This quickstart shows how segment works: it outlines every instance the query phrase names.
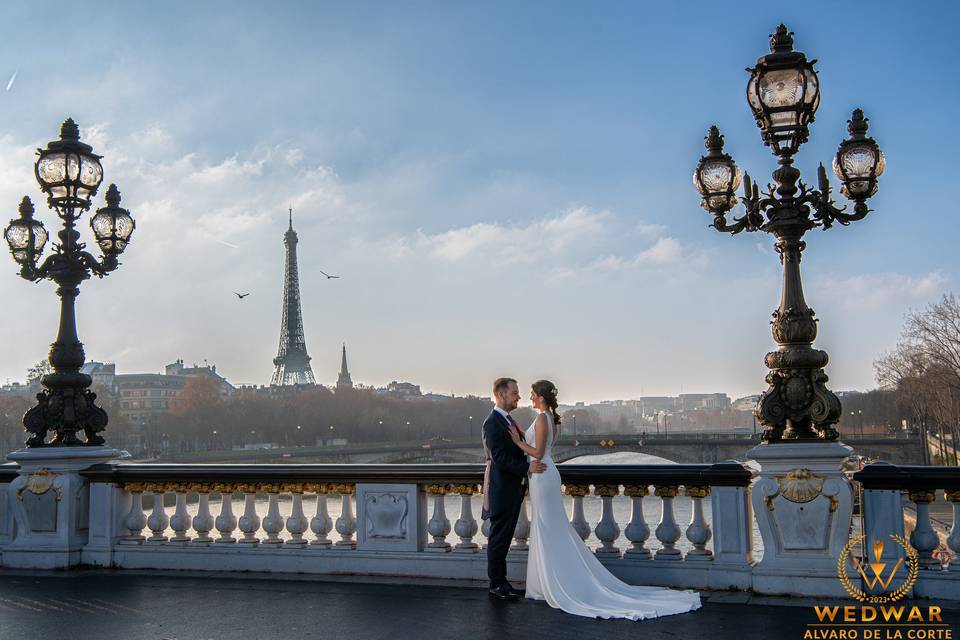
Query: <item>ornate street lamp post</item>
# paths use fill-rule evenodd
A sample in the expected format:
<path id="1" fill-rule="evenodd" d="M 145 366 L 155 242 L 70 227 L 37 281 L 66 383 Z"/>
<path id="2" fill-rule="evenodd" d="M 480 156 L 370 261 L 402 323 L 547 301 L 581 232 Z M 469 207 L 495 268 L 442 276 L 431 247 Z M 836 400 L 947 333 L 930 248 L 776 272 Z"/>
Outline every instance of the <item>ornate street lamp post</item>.
<path id="1" fill-rule="evenodd" d="M 832 166 L 841 183 L 840 193 L 855 203 L 852 214 L 836 206 L 831 197 L 829 181 L 822 163 L 818 171 L 818 189 L 811 189 L 800 180 L 800 172 L 793 165 L 793 156 L 808 137 L 808 125 L 813 122 L 819 102 L 819 82 L 812 61 L 807 61 L 804 53 L 793 51 L 793 35 L 782 23 L 770 40 L 771 53 L 760 58 L 751 72 L 746 94 L 765 143 L 778 158 L 779 167 L 772 175 L 776 183 L 762 193 L 747 174 L 742 177 L 745 214 L 728 224 L 726 215 L 737 203 L 736 191 L 741 183 L 741 172 L 731 157 L 723 152 L 724 139 L 715 125 L 706 136 L 707 154 L 701 158 L 693 177 L 694 185 L 702 197 L 701 206 L 714 216 L 713 227 L 722 232 L 763 231 L 773 234 L 783 269 L 782 295 L 779 308 L 773 314 L 772 333 L 779 347 L 766 355 L 768 388 L 755 405 L 756 418 L 765 428 L 761 439 L 766 443 L 788 440 L 836 441 L 839 435 L 834 426 L 842 415 L 840 401 L 825 385 L 828 354 L 811 346 L 817 334 L 817 321 L 804 299 L 799 268 L 805 232 L 815 227 L 830 228 L 835 221 L 843 225 L 864 218 L 870 210 L 865 201 L 877 192 L 877 178 L 884 172 L 885 160 L 874 139 L 867 137 L 868 121 L 860 109 L 856 109 L 848 123 L 849 138 L 841 143 Z"/>
<path id="2" fill-rule="evenodd" d="M 106 412 L 95 404 L 96 394 L 89 390 L 91 376 L 80 372 L 86 356 L 76 331 L 75 302 L 81 282 L 93 275 L 101 278 L 119 266 L 118 257 L 126 248 L 135 225 L 128 211 L 120 207 L 120 193 L 112 183 L 106 194 L 107 207 L 99 208 L 89 222 L 102 255 L 100 261 L 85 250 L 74 224 L 89 208 L 103 177 L 100 156 L 94 154 L 91 146 L 80 142 L 79 129 L 72 119 L 67 119 L 61 127 L 60 139 L 49 143 L 46 149 L 39 149 L 35 170 L 36 179 L 63 225 L 51 254 L 37 266 L 48 235 L 42 223 L 33 218 L 34 206 L 26 195 L 19 206 L 20 217 L 11 221 L 3 233 L 14 259 L 20 266 L 20 276 L 29 281 L 51 280 L 57 284 L 57 293 L 62 302 L 58 336 L 50 348 L 49 361 L 55 372 L 42 377 L 43 391 L 37 395 L 38 404 L 24 413 L 23 424 L 30 436 L 26 442 L 26 447 L 102 445 L 105 440 L 98 433 L 104 430 L 108 421 Z M 85 440 L 76 437 L 82 430 Z M 47 443 L 48 432 L 54 437 Z"/>

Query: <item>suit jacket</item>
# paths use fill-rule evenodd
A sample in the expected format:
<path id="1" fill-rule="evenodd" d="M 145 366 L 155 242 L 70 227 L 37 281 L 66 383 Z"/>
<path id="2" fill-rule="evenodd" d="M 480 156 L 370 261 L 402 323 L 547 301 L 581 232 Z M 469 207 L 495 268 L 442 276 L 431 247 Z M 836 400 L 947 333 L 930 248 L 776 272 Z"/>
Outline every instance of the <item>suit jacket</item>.
<path id="1" fill-rule="evenodd" d="M 494 409 L 484 422 L 482 432 L 485 452 L 488 457 L 484 487 L 484 503 L 481 518 L 485 519 L 511 506 L 518 499 L 523 499 L 521 486 L 527 477 L 529 466 L 526 455 L 512 440 L 508 431 L 510 424 L 500 413 Z"/>

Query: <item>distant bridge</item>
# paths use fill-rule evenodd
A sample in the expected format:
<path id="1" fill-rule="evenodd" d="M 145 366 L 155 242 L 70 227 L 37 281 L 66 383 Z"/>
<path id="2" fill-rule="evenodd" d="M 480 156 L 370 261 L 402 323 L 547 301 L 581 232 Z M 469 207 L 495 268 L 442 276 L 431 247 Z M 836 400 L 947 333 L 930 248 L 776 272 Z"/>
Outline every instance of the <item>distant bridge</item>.
<path id="1" fill-rule="evenodd" d="M 434 439 L 427 441 L 364 444 L 316 447 L 294 447 L 254 450 L 202 452 L 164 456 L 164 460 L 179 462 L 261 462 L 394 463 L 474 463 L 483 461 L 483 451 L 479 442 Z M 658 457 L 677 463 L 711 463 L 730 459 L 744 461 L 748 450 L 759 443 L 759 435 L 749 434 L 708 433 L 650 434 L 628 434 L 582 435 L 575 439 L 569 436 L 561 437 L 554 447 L 554 460 L 562 462 L 589 455 L 601 455 L 619 452 L 636 452 Z M 919 436 L 881 438 L 843 438 L 842 442 L 852 447 L 855 454 L 884 460 L 896 464 L 923 464 L 923 443 Z"/>

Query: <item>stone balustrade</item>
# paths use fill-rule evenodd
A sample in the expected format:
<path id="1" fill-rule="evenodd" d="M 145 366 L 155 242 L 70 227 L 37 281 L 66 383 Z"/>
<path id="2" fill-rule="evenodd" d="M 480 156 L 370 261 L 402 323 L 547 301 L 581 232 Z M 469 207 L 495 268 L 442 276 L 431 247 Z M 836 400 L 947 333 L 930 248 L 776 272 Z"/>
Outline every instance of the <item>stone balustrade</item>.
<path id="1" fill-rule="evenodd" d="M 147 464 L 110 461 L 89 465 L 78 471 L 79 484 L 41 466 L 26 472 L 17 465 L 0 465 L 0 567 L 66 567 L 82 564 L 118 568 L 410 576 L 485 579 L 487 522 L 480 522 L 482 466 L 465 464 L 397 465 L 311 465 Z M 788 523 L 808 512 L 819 517 L 835 517 L 838 526 L 849 527 L 850 485 L 841 474 L 824 482 L 817 473 L 789 461 L 789 472 L 769 471 L 764 479 L 737 462 L 713 464 L 667 465 L 559 465 L 572 526 L 613 573 L 629 583 L 678 587 L 752 590 L 767 593 L 791 593 L 788 582 L 806 581 L 803 592 L 837 595 L 836 570 L 813 581 L 804 543 L 789 537 L 760 563 L 754 560 L 754 517 L 765 540 L 780 543 L 764 524 L 776 518 Z M 912 591 L 913 596 L 960 601 L 960 469 L 949 467 L 913 467 L 876 463 L 852 476 L 861 491 L 867 541 L 899 535 L 916 555 L 921 569 Z M 953 507 L 954 524 L 945 544 L 953 559 L 943 565 L 928 509 L 940 489 Z M 525 504 L 508 558 L 508 577 L 522 582 L 530 540 L 529 504 Z M 882 560 L 904 558 L 904 548 L 891 542 L 883 547 Z M 913 503 L 917 524 L 905 539 L 905 508 Z M 65 512 L 79 533 L 63 537 Z M 58 556 L 53 550 L 77 540 L 75 547 Z M 821 540 L 819 553 L 836 566 L 837 553 L 824 554 Z M 40 547 L 26 547 L 24 538 L 41 539 Z M 20 535 L 27 520 L 34 527 L 30 537 Z"/>
<path id="2" fill-rule="evenodd" d="M 960 467 L 909 465 L 895 465 L 881 461 L 869 465 L 852 476 L 861 485 L 865 540 L 872 544 L 876 541 L 884 541 L 880 560 L 893 563 L 906 560 L 910 549 L 915 554 L 918 572 L 913 592 L 914 597 L 960 599 Z M 942 555 L 933 555 L 938 549 L 943 550 L 940 537 L 933 527 L 930 515 L 930 504 L 935 501 L 937 490 L 943 490 L 944 499 L 952 505 L 952 526 L 945 540 L 948 560 Z M 915 522 L 909 537 L 905 536 L 906 507 L 910 502 L 914 506 Z M 901 564 L 900 573 L 909 573 L 908 562 Z"/>
<path id="3" fill-rule="evenodd" d="M 80 471 L 89 488 L 87 540 L 81 551 L 81 563 L 119 568 L 138 568 L 370 574 L 483 579 L 486 575 L 485 524 L 479 521 L 483 467 L 469 464 L 403 465 L 265 465 L 157 464 L 107 462 Z M 559 467 L 572 512 L 571 523 L 613 572 L 629 582 L 684 587 L 749 588 L 752 559 L 752 529 L 748 487 L 752 473 L 736 462 L 708 465 L 563 465 Z M 529 505 L 525 503 L 508 559 L 509 576 L 522 582 L 530 539 Z M 689 522 L 677 523 L 675 501 L 682 496 L 693 502 Z M 588 522 L 584 501 L 597 501 L 601 515 Z M 629 520 L 618 521 L 613 504 L 629 504 Z M 0 505 L 0 548 L 5 524 L 11 520 Z M 0 481 L 17 478 L 15 466 Z"/>

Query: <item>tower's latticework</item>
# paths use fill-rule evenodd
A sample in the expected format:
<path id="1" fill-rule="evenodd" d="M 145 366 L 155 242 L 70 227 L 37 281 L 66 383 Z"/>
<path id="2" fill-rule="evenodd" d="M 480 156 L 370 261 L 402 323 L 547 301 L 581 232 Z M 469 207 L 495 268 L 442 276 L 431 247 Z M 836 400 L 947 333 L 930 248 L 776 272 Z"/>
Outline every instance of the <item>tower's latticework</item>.
<path id="1" fill-rule="evenodd" d="M 298 241 L 297 235 L 292 226 L 292 209 L 291 209 L 288 229 L 284 235 L 285 257 L 284 292 L 281 333 L 277 358 L 273 360 L 275 368 L 270 385 L 315 385 L 315 380 L 306 350 L 302 318 L 296 248 Z"/>

